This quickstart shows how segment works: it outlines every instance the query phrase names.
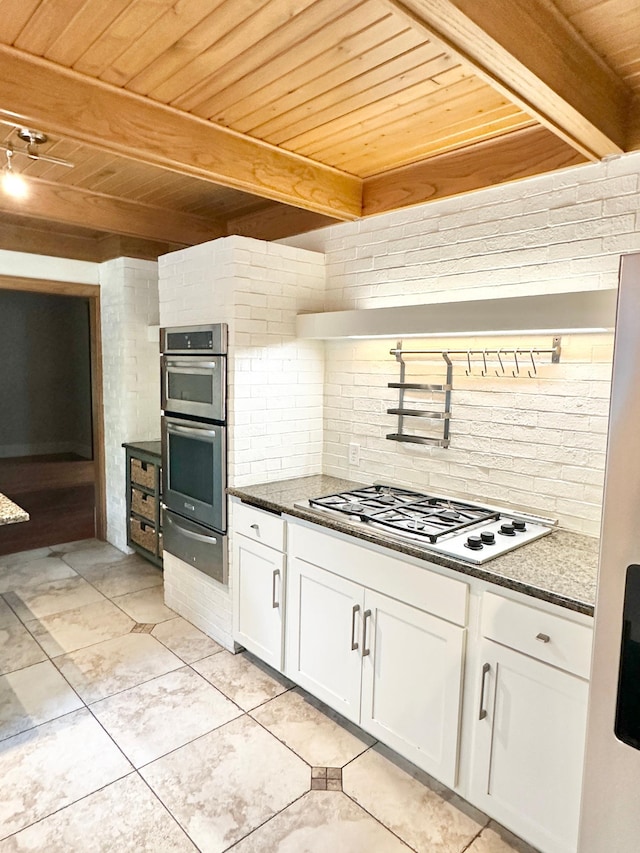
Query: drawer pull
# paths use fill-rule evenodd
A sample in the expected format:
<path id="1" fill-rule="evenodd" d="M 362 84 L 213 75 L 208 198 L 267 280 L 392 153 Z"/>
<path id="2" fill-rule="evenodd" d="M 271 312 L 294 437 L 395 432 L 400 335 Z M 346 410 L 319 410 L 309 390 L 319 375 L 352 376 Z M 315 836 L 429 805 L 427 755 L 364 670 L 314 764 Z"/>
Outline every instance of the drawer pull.
<path id="1" fill-rule="evenodd" d="M 250 529 L 255 530 L 257 533 L 259 530 L 259 525 L 256 523 L 254 523 L 250 525 Z"/>
<path id="2" fill-rule="evenodd" d="M 355 638 L 355 628 L 356 614 L 360 611 L 360 606 L 356 604 L 357 605 L 353 605 L 352 612 L 351 638 L 351 650 L 354 651 L 358 649 L 359 645 Z"/>
<path id="3" fill-rule="evenodd" d="M 537 640 L 545 644 L 550 642 L 550 636 L 546 634 L 542 633 L 538 633 L 536 637 Z"/>
<path id="4" fill-rule="evenodd" d="M 482 668 L 481 694 L 480 697 L 479 720 L 484 720 L 487 716 L 487 712 L 484 706 L 484 697 L 485 689 L 486 677 L 490 670 L 490 663 L 485 663 Z"/>
<path id="5" fill-rule="evenodd" d="M 370 655 L 370 648 L 367 648 L 367 621 L 371 616 L 372 612 L 369 608 L 364 612 L 363 621 L 363 646 L 362 657 Z"/>
<path id="6" fill-rule="evenodd" d="M 272 608 L 275 609 L 279 608 L 279 603 L 276 598 L 276 580 L 280 575 L 280 571 L 281 570 L 277 569 L 273 571 L 272 594 Z"/>

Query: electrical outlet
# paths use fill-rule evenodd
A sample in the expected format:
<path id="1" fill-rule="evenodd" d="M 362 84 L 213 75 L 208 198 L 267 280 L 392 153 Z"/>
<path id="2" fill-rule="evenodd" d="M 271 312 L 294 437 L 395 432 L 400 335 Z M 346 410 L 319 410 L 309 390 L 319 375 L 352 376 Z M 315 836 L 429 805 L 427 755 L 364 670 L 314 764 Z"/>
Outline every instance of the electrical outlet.
<path id="1" fill-rule="evenodd" d="M 360 462 L 360 445 L 355 442 L 350 442 L 348 449 L 348 459 L 349 465 L 358 466 Z"/>

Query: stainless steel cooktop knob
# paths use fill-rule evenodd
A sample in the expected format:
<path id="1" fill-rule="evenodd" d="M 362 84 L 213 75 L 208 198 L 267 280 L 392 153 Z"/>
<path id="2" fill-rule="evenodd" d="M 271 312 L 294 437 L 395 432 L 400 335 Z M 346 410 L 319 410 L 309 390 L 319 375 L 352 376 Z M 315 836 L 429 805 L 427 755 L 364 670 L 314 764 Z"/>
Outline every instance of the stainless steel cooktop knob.
<path id="1" fill-rule="evenodd" d="M 515 536 L 515 531 L 514 524 L 510 522 L 501 524 L 500 533 L 507 536 Z"/>
<path id="2" fill-rule="evenodd" d="M 466 542 L 467 547 L 473 550 L 481 550 L 483 547 L 483 543 L 481 537 L 476 535 L 469 535 Z"/>
<path id="3" fill-rule="evenodd" d="M 489 545 L 491 544 L 495 544 L 495 534 L 490 531 L 485 531 L 480 534 L 482 542 Z"/>

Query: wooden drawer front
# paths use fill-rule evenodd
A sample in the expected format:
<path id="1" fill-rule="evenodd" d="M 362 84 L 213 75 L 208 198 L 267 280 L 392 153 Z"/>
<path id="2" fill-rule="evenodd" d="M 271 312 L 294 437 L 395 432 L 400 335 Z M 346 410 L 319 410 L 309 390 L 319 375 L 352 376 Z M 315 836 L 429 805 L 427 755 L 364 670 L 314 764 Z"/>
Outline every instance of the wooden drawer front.
<path id="1" fill-rule="evenodd" d="M 281 551 L 284 551 L 284 541 L 285 523 L 281 517 L 242 503 L 238 503 L 233 505 L 233 526 L 234 532 L 242 534 L 250 539 Z"/>
<path id="2" fill-rule="evenodd" d="M 130 519 L 130 535 L 132 540 L 137 544 L 155 555 L 157 554 L 157 550 L 156 531 L 154 526 L 141 521 L 132 517 Z"/>
<path id="3" fill-rule="evenodd" d="M 465 582 L 451 578 L 432 570 L 432 564 L 425 562 L 417 565 L 408 561 L 408 557 L 390 552 L 381 552 L 356 544 L 352 538 L 333 533 L 327 533 L 320 528 L 288 523 L 289 554 L 338 575 L 461 626 L 466 626 L 469 588 Z"/>
<path id="4" fill-rule="evenodd" d="M 155 523 L 157 500 L 155 496 L 144 493 L 132 487 L 131 502 L 131 507 L 133 512 L 146 518 Z"/>
<path id="5" fill-rule="evenodd" d="M 482 632 L 485 637 L 579 676 L 588 679 L 590 670 L 592 635 L 592 628 L 537 609 L 486 592 L 483 599 Z"/>
<path id="6" fill-rule="evenodd" d="M 132 457 L 130 467 L 130 473 L 131 481 L 152 490 L 156 489 L 156 472 L 157 466 Z"/>

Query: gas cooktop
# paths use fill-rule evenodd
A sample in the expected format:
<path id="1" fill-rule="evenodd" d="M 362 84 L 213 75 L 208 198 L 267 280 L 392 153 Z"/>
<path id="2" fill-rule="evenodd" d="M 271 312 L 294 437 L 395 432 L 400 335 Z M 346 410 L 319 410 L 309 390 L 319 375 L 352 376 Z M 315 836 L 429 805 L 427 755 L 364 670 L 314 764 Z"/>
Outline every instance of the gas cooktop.
<path id="1" fill-rule="evenodd" d="M 477 564 L 481 564 L 550 533 L 555 521 L 488 507 L 441 496 L 434 496 L 383 484 L 368 486 L 310 499 L 303 507 L 336 517 L 343 517 L 347 524 L 360 528 L 364 526 L 383 531 L 391 538 L 423 543 L 426 549 Z"/>

